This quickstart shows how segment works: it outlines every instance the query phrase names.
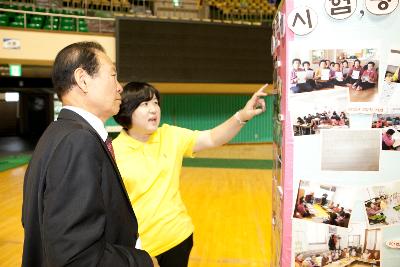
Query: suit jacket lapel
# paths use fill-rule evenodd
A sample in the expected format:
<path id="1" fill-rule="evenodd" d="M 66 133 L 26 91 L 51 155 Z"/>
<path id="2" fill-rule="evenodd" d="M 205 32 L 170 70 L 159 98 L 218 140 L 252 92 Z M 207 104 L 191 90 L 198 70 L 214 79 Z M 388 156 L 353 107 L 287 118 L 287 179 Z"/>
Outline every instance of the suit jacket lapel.
<path id="1" fill-rule="evenodd" d="M 121 186 L 123 192 L 129 205 L 131 212 L 134 216 L 136 218 L 131 204 L 129 198 L 129 196 L 124 185 L 123 181 L 118 168 L 116 164 L 115 160 L 108 149 L 105 143 L 95 129 L 82 117 L 78 114 L 70 110 L 66 109 L 62 109 L 59 115 L 57 120 L 72 120 L 80 124 L 86 129 L 94 135 L 100 143 L 112 164 L 118 180 Z"/>

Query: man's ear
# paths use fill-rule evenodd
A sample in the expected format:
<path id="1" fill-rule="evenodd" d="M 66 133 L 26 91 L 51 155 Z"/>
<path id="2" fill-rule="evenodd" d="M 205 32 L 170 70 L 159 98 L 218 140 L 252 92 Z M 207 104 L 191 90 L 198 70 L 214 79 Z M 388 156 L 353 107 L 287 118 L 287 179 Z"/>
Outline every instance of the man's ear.
<path id="1" fill-rule="evenodd" d="M 81 68 L 77 68 L 74 72 L 74 76 L 76 83 L 81 90 L 86 94 L 88 91 L 87 85 L 86 82 L 87 74 L 85 70 Z"/>

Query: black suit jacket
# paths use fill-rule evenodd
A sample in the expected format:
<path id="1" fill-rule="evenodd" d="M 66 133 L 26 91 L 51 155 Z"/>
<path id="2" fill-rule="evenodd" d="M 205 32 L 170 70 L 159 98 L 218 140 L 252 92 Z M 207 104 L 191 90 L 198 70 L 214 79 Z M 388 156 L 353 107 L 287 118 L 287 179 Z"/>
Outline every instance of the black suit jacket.
<path id="1" fill-rule="evenodd" d="M 22 266 L 108 266 L 153 266 L 150 256 L 145 251 L 134 249 L 137 238 L 138 228 L 137 221 L 117 167 L 105 144 L 95 130 L 80 116 L 72 111 L 63 109 L 60 113 L 57 121 L 50 125 L 39 140 L 25 175 L 23 196 L 22 221 L 25 233 Z"/>

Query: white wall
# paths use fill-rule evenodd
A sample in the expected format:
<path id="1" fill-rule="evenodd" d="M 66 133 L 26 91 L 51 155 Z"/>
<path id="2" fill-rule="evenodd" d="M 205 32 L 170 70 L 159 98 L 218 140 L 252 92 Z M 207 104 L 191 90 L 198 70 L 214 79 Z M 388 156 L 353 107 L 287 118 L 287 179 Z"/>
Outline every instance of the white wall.
<path id="1" fill-rule="evenodd" d="M 6 64 L 25 62 L 33 63 L 36 61 L 45 65 L 50 65 L 59 51 L 69 44 L 81 41 L 97 41 L 104 47 L 108 56 L 115 62 L 116 58 L 115 37 L 110 35 L 100 35 L 76 33 L 56 33 L 44 31 L 22 30 L 11 30 L 2 28 L 0 32 L 0 40 L 2 43 L 0 49 L 0 59 L 1 63 L 8 63 Z M 10 39 L 14 39 L 19 40 L 21 47 L 20 49 L 4 49 L 3 44 L 3 38 Z"/>

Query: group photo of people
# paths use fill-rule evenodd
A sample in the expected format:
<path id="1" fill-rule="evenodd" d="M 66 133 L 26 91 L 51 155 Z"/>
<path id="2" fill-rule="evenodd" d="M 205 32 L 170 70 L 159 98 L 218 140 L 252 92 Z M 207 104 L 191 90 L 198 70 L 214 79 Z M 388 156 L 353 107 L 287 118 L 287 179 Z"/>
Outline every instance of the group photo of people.
<path id="1" fill-rule="evenodd" d="M 317 50 L 295 51 L 292 55 L 292 69 L 290 73 L 290 90 L 293 94 L 343 87 L 349 88 L 351 100 L 357 102 L 368 102 L 374 100 L 378 93 L 378 74 L 379 62 L 377 58 L 376 49 L 328 49 L 324 50 Z"/>
<path id="2" fill-rule="evenodd" d="M 293 129 L 295 137 L 296 136 L 319 134 L 321 129 L 330 129 L 337 128 L 335 129 L 345 128 L 349 128 L 349 121 L 348 117 L 344 111 L 336 112 L 338 111 L 324 110 L 326 111 L 305 114 L 304 115 L 299 115 L 296 119 L 293 124 Z"/>
<path id="3" fill-rule="evenodd" d="M 400 113 L 395 113 L 393 114 L 374 114 L 372 122 L 372 128 L 382 128 L 382 150 L 400 151 Z"/>
<path id="4" fill-rule="evenodd" d="M 368 187 L 366 190 L 366 194 L 369 198 L 364 201 L 366 213 L 367 215 L 369 224 L 374 226 L 380 226 L 398 224 L 400 223 L 400 182 L 396 182 L 394 183 L 386 184 L 382 186 L 378 186 Z"/>
<path id="5" fill-rule="evenodd" d="M 293 230 L 295 242 L 295 252 L 294 257 L 295 267 L 307 267 L 338 266 L 342 267 L 347 266 L 380 266 L 380 230 L 367 230 L 359 224 L 350 225 L 354 230 L 350 232 L 343 228 L 314 223 L 303 221 L 297 221 L 293 225 Z"/>
<path id="6" fill-rule="evenodd" d="M 317 182 L 301 180 L 300 183 L 295 207 L 294 214 L 294 218 L 303 219 L 326 224 L 344 227 L 348 227 L 353 206 L 355 201 L 354 194 L 350 193 L 354 190 L 348 186 L 348 188 L 321 184 Z"/>

